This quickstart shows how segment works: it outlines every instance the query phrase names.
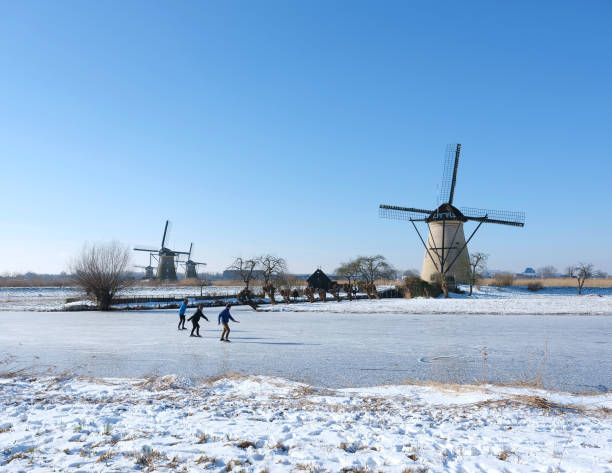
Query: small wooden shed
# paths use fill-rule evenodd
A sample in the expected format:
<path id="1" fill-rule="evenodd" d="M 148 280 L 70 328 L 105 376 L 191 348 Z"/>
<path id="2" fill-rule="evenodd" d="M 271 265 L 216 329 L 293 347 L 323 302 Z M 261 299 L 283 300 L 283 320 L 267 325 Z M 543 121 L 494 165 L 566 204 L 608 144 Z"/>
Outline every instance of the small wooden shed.
<path id="1" fill-rule="evenodd" d="M 315 290 L 322 290 L 329 291 L 332 285 L 332 281 L 321 269 L 317 269 L 307 280 L 309 287 Z"/>

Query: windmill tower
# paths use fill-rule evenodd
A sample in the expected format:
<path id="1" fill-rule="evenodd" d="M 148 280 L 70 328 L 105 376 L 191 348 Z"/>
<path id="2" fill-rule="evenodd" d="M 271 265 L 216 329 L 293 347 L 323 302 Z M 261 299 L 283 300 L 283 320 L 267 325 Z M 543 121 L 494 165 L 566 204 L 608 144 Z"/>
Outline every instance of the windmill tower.
<path id="1" fill-rule="evenodd" d="M 206 265 L 206 263 L 196 262 L 191 259 L 191 255 L 193 247 L 193 243 L 191 243 L 187 258 L 187 261 L 184 262 L 185 268 L 185 278 L 193 278 L 198 279 L 197 266 L 202 265 Z"/>
<path id="2" fill-rule="evenodd" d="M 453 204 L 461 144 L 447 146 L 447 150 L 439 199 L 443 203 L 433 210 L 385 205 L 379 205 L 380 217 L 411 221 L 425 249 L 421 278 L 426 281 L 431 281 L 437 274 L 448 280 L 460 282 L 466 281 L 469 275 L 469 257 L 467 245 L 483 223 L 489 223 L 523 227 L 525 218 L 524 212 L 516 212 L 489 210 L 467 207 L 456 208 Z M 468 221 L 474 221 L 479 223 L 466 241 L 463 226 Z M 427 222 L 429 231 L 426 243 L 414 222 Z"/>
<path id="3" fill-rule="evenodd" d="M 161 248 L 158 250 L 142 248 L 134 248 L 135 251 L 143 251 L 147 252 L 154 257 L 157 252 L 157 259 L 158 263 L 157 276 L 159 280 L 177 281 L 175 258 L 183 254 L 189 254 L 185 252 L 171 250 L 165 246 L 169 222 L 167 219 L 162 239 Z"/>

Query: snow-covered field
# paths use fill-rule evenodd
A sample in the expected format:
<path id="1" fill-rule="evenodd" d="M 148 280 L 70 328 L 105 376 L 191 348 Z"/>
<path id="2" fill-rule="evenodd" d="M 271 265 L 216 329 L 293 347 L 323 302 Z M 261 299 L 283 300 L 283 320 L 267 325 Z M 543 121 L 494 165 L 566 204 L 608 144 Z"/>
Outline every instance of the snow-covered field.
<path id="1" fill-rule="evenodd" d="M 0 311 L 43 311 L 62 310 L 65 306 L 66 299 L 84 296 L 81 291 L 73 287 L 18 287 L 14 288 L 8 287 L 0 287 Z M 121 297 L 200 297 L 200 287 L 156 286 L 152 287 L 142 286 L 135 286 L 126 289 L 121 293 Z M 202 295 L 215 296 L 236 295 L 243 287 L 231 286 L 208 286 L 202 288 Z"/>
<path id="2" fill-rule="evenodd" d="M 309 303 L 283 304 L 261 307 L 262 311 L 296 312 L 357 313 L 437 314 L 542 314 L 557 315 L 561 314 L 584 315 L 612 315 L 612 288 L 591 288 L 581 296 L 577 296 L 575 288 L 550 288 L 534 293 L 520 287 L 505 288 L 483 287 L 479 290 L 475 290 L 471 298 L 464 294 L 452 294 L 450 299 L 439 298 L 433 299 L 422 298 L 343 301 L 339 303 L 334 301 Z"/>
<path id="3" fill-rule="evenodd" d="M 4 472 L 120 472 L 130 471 L 189 472 L 400 472 L 610 472 L 612 457 L 612 394 L 578 395 L 523 388 L 484 386 L 403 385 L 331 390 L 287 381 L 278 378 L 229 376 L 215 381 L 168 377 L 143 379 L 100 379 L 65 377 L 0 379 L 0 470 Z"/>
<path id="4" fill-rule="evenodd" d="M 203 338 L 190 338 L 187 331 L 176 330 L 176 310 L 92 312 L 40 312 L 6 311 L 0 312 L 0 440 L 0 472 L 214 471 L 291 472 L 612 472 L 612 294 L 576 296 L 571 289 L 551 289 L 533 294 L 520 288 L 502 289 L 483 288 L 473 298 L 369 300 L 265 306 L 261 313 L 242 306 L 231 310 L 241 325 L 232 325 L 231 343 L 221 343 L 215 318 L 219 309 L 204 309 L 212 323 L 201 322 Z M 575 394 L 516 386 L 523 382 L 535 382 L 552 389 L 590 392 L 594 394 Z M 60 291 L 24 298 L 28 300 L 59 299 Z M 515 387 L 473 384 L 479 381 L 513 383 Z"/>

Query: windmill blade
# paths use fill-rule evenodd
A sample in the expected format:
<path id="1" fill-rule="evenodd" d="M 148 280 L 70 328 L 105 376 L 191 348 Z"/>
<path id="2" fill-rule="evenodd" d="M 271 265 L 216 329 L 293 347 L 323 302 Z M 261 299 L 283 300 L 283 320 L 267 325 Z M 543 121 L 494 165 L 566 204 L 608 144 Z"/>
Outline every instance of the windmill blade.
<path id="1" fill-rule="evenodd" d="M 525 220 L 525 213 L 518 211 L 509 211 L 491 210 L 466 207 L 461 207 L 460 210 L 468 220 L 479 221 L 487 223 L 491 223 L 515 226 L 523 227 Z"/>
<path id="2" fill-rule="evenodd" d="M 188 255 L 188 259 L 187 257 L 188 261 L 191 257 L 191 255 L 193 247 L 193 241 L 192 243 L 191 241 L 189 250 Z"/>
<path id="3" fill-rule="evenodd" d="M 169 220 L 166 220 L 164 231 L 162 239 L 161 248 L 164 248 L 165 246 L 166 240 L 168 236 L 169 238 L 169 232 L 171 229 L 171 224 Z"/>
<path id="4" fill-rule="evenodd" d="M 192 262 L 196 265 L 207 265 L 207 263 L 199 262 Z"/>
<path id="5" fill-rule="evenodd" d="M 443 173 L 439 196 L 440 200 L 440 203 L 448 203 L 452 204 L 453 200 L 460 154 L 461 144 L 449 144 L 446 148 L 446 153 L 443 166 Z"/>
<path id="6" fill-rule="evenodd" d="M 154 249 L 136 248 L 134 248 L 134 251 L 143 251 L 151 253 L 156 253 L 160 250 Z"/>
<path id="7" fill-rule="evenodd" d="M 395 206 L 381 204 L 379 207 L 379 217 L 400 220 L 425 220 L 426 217 L 423 215 L 430 215 L 433 211 L 429 210 L 414 208 L 410 208 Z"/>

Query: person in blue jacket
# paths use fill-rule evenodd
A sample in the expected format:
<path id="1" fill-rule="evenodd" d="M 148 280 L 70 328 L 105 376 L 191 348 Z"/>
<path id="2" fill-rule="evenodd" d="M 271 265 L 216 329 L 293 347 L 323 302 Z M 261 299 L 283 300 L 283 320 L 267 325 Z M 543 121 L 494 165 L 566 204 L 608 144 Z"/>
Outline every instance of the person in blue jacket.
<path id="1" fill-rule="evenodd" d="M 230 330 L 228 323 L 230 319 L 231 320 L 237 323 L 240 323 L 232 317 L 230 313 L 231 303 L 228 303 L 223 311 L 219 313 L 218 320 L 218 325 L 223 324 L 223 329 L 220 341 L 230 342 L 228 338 Z"/>
<path id="2" fill-rule="evenodd" d="M 182 302 L 178 312 L 179 316 L 179 319 L 178 330 L 185 330 L 185 321 L 186 316 L 185 315 L 187 307 L 188 302 L 188 298 L 184 298 L 183 302 Z"/>

